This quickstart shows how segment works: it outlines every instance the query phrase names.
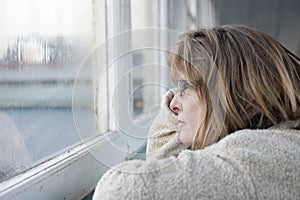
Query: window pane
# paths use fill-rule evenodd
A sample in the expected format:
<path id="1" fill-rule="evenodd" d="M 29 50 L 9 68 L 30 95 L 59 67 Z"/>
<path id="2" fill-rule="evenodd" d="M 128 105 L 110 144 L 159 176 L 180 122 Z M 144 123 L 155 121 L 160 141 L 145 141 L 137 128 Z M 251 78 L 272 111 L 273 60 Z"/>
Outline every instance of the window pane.
<path id="1" fill-rule="evenodd" d="M 92 106 L 93 92 L 91 81 L 76 80 L 76 74 L 82 61 L 92 47 L 91 37 L 92 33 L 92 2 L 85 0 L 7 0 L 1 1 L 0 12 L 0 25 L 3 29 L 0 33 L 0 141 L 0 182 L 5 180 L 53 156 L 66 148 L 79 142 L 86 138 L 79 137 L 73 118 L 72 101 L 72 93 L 75 80 L 85 89 L 89 89 L 84 103 L 89 103 L 81 110 L 85 120 L 86 133 L 84 137 L 90 137 L 93 131 L 93 117 Z"/>

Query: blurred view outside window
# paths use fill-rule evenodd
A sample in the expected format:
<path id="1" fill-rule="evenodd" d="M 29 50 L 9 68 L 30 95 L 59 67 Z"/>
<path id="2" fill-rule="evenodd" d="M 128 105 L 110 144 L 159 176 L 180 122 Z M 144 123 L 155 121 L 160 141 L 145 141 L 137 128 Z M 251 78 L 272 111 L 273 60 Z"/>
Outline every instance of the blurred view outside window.
<path id="1" fill-rule="evenodd" d="M 0 93 L 0 183 L 20 173 L 54 156 L 80 141 L 72 115 L 72 91 L 77 71 L 82 61 L 92 47 L 92 2 L 88 0 L 2 0 L 0 7 Z M 84 115 L 91 124 L 86 124 L 86 132 L 91 133 L 93 128 L 92 105 L 88 105 Z M 89 85 L 89 80 L 81 83 Z"/>

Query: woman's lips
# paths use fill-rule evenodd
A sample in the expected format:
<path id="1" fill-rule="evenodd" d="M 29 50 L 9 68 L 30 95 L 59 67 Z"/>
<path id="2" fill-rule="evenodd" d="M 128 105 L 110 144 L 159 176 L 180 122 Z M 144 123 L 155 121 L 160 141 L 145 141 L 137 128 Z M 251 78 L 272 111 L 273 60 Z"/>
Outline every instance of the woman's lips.
<path id="1" fill-rule="evenodd" d="M 180 128 L 186 123 L 180 120 L 178 122 L 178 127 Z"/>

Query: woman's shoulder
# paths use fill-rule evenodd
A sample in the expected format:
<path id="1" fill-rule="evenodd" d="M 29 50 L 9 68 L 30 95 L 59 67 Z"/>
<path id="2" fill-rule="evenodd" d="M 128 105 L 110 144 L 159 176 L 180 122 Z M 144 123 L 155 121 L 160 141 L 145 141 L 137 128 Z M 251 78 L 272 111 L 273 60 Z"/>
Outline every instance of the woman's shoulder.
<path id="1" fill-rule="evenodd" d="M 277 157 L 285 156 L 289 157 L 300 152 L 300 131 L 298 130 L 288 129 L 272 128 L 270 129 L 246 129 L 237 131 L 227 136 L 221 140 L 219 142 L 208 147 L 213 154 L 224 155 L 233 159 L 249 159 L 249 162 L 254 159 L 256 159 L 263 155 L 264 159 L 270 159 Z"/>
<path id="2" fill-rule="evenodd" d="M 241 148 L 250 149 L 248 148 L 257 149 L 265 149 L 268 147 L 277 149 L 280 147 L 285 149 L 289 146 L 293 145 L 300 146 L 300 131 L 298 130 L 282 128 L 270 128 L 268 129 L 246 129 L 237 131 L 227 136 L 218 142 L 215 146 L 223 150 L 227 149 L 231 151 L 235 148 Z"/>

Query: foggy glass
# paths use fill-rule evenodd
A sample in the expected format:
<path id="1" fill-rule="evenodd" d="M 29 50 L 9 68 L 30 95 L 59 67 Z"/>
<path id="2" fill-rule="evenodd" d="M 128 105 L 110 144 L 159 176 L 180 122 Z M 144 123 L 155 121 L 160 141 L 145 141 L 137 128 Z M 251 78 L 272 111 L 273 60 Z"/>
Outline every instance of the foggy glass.
<path id="1" fill-rule="evenodd" d="M 83 139 L 78 136 L 72 113 L 72 92 L 77 70 L 78 70 L 82 61 L 92 47 L 91 35 L 92 27 L 91 1 L 81 0 L 72 1 L 64 0 L 43 1 L 33 0 L 7 0 L 1 1 L 0 12 L 0 25 L 2 30 L 0 34 L 0 141 L 0 183 L 56 155 L 77 144 Z M 89 124 L 86 124 L 87 137 L 91 136 L 93 125 L 92 105 L 88 105 L 82 112 Z M 82 83 L 91 89 L 91 81 Z M 93 98 L 91 93 L 89 98 Z"/>

